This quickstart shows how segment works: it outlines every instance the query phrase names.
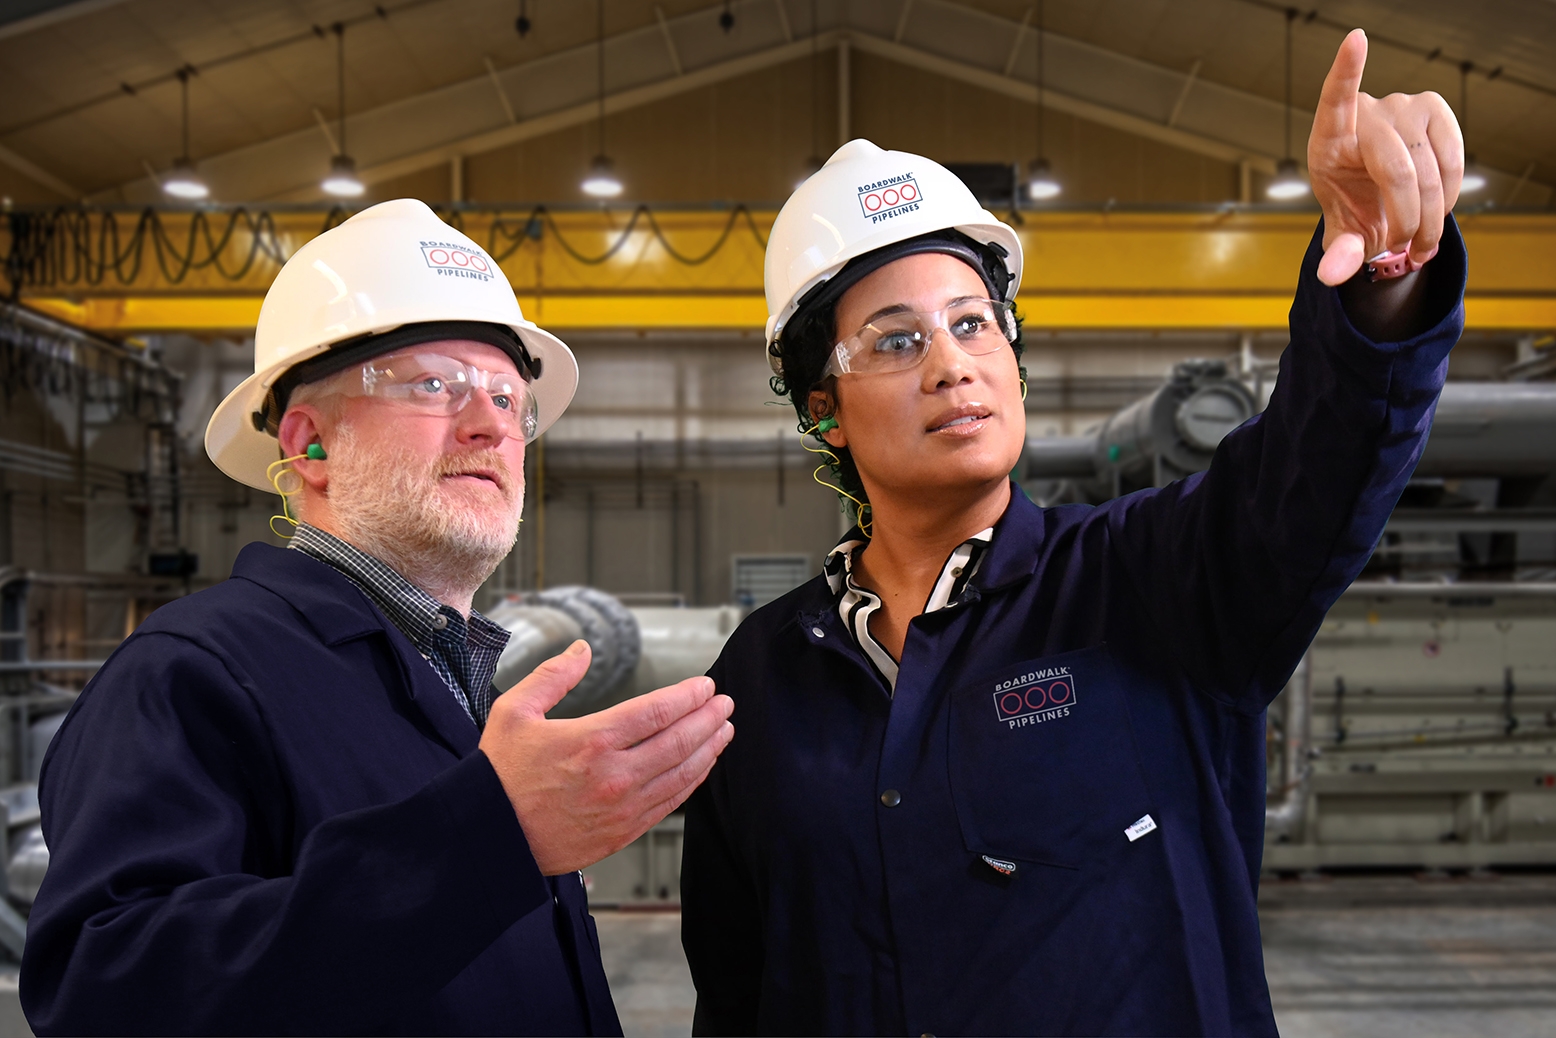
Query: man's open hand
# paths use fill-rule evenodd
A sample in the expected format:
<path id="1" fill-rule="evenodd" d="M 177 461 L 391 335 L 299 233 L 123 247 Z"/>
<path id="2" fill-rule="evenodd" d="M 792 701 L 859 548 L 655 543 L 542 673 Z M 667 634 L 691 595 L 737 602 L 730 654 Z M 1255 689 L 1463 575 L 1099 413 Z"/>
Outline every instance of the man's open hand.
<path id="1" fill-rule="evenodd" d="M 509 797 L 542 874 L 558 875 L 584 868 L 626 846 L 677 807 L 702 782 L 733 735 L 731 698 L 714 694 L 712 680 L 698 676 L 629 700 L 609 709 L 578 719 L 546 719 L 545 714 L 585 675 L 591 658 L 587 643 L 578 640 L 563 654 L 547 661 L 494 702 L 479 745 L 491 761 Z"/>
<path id="2" fill-rule="evenodd" d="M 1368 48 L 1366 36 L 1360 28 L 1347 35 L 1325 80 L 1308 145 L 1308 164 L 1312 188 L 1325 216 L 1324 255 L 1317 274 L 1324 283 L 1335 286 L 1351 278 L 1370 257 L 1408 247 L 1411 260 L 1422 264 L 1436 255 L 1445 217 L 1457 200 L 1464 170 L 1464 146 L 1458 123 L 1448 104 L 1437 93 L 1392 94 L 1380 99 L 1359 91 Z"/>

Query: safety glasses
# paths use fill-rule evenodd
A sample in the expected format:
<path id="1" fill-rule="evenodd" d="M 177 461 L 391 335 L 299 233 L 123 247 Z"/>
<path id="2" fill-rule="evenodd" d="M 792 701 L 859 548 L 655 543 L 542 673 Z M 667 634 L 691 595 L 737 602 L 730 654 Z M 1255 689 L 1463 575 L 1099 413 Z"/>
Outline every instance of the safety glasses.
<path id="1" fill-rule="evenodd" d="M 990 354 L 1015 341 L 1016 327 L 1011 304 L 988 299 L 973 298 L 958 300 L 937 311 L 901 311 L 879 315 L 853 335 L 836 345 L 822 376 L 849 374 L 879 374 L 906 370 L 920 365 L 927 355 L 935 332 L 944 330 L 969 356 Z"/>
<path id="2" fill-rule="evenodd" d="M 516 373 L 484 370 L 439 353 L 417 350 L 407 350 L 375 358 L 362 366 L 360 385 L 350 379 L 341 391 L 349 395 L 376 397 L 409 411 L 430 415 L 449 416 L 459 413 L 469 404 L 477 390 L 487 395 L 506 426 L 506 435 L 521 437 L 526 444 L 534 439 L 539 426 L 535 399 L 526 381 Z"/>

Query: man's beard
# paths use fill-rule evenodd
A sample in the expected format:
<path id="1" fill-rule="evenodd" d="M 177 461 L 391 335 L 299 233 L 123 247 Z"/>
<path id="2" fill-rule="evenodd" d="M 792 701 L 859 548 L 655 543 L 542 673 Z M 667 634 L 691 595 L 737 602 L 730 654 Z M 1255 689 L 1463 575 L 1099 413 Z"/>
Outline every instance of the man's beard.
<path id="1" fill-rule="evenodd" d="M 523 486 L 497 450 L 483 449 L 444 455 L 429 462 L 406 450 L 362 440 L 350 426 L 342 426 L 329 450 L 330 481 L 328 495 L 342 538 L 382 560 L 425 589 L 429 579 L 441 587 L 479 587 L 512 549 L 517 537 L 523 501 Z M 450 486 L 443 477 L 475 470 L 488 470 L 496 475 L 499 494 L 478 486 Z"/>

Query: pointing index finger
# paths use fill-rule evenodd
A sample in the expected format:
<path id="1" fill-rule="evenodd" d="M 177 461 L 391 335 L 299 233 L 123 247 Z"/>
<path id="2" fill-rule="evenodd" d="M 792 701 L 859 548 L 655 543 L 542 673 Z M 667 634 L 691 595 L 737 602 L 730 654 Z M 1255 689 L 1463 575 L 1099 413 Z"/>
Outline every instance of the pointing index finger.
<path id="1" fill-rule="evenodd" d="M 1365 32 L 1359 28 L 1352 31 L 1342 43 L 1323 85 L 1315 116 L 1313 130 L 1315 137 L 1343 138 L 1354 137 L 1356 128 L 1357 96 L 1360 89 L 1368 48 Z"/>

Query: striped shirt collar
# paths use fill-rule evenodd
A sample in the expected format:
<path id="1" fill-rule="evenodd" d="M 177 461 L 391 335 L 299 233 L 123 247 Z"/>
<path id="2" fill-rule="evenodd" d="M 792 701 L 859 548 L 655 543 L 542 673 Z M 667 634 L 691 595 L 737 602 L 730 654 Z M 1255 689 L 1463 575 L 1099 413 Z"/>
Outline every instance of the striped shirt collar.
<path id="1" fill-rule="evenodd" d="M 880 596 L 856 583 L 853 570 L 855 556 L 868 543 L 856 526 L 829 553 L 824 564 L 824 572 L 832 593 L 839 596 L 837 608 L 841 619 L 855 641 L 894 691 L 900 665 L 874 638 L 868 627 L 870 618 L 882 605 Z M 974 535 L 956 547 L 948 557 L 922 611 L 931 613 L 960 604 L 993 539 L 994 528 L 990 527 Z"/>
<path id="2" fill-rule="evenodd" d="M 300 522 L 287 547 L 299 550 L 335 568 L 360 588 L 437 672 L 478 727 L 483 725 L 492 701 L 492 681 L 499 658 L 510 637 L 505 629 L 472 609 L 467 622 L 457 609 L 440 601 L 407 580 L 380 559 L 331 534 Z"/>

